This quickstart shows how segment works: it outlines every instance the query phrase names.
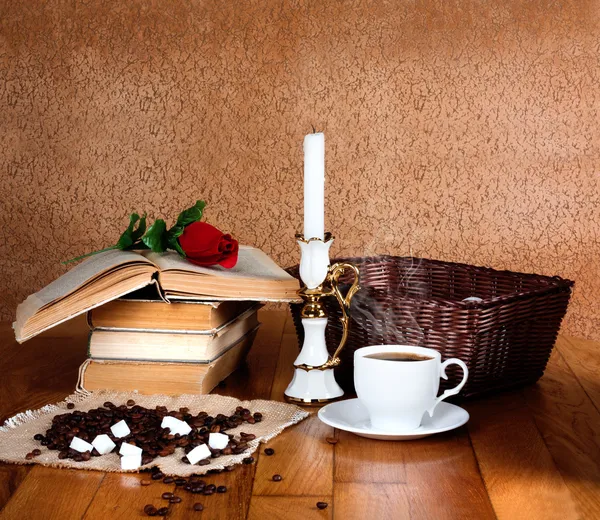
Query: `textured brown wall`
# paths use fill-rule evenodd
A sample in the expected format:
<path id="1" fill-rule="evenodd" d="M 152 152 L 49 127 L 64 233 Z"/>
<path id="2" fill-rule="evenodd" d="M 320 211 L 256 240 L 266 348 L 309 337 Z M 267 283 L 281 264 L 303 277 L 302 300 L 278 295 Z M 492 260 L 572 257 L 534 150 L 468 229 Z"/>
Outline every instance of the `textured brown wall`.
<path id="1" fill-rule="evenodd" d="M 600 0 L 549 1 L 533 0 L 311 1 L 250 1 L 212 2 L 199 0 L 53 1 L 0 0 L 0 269 L 0 316 L 11 319 L 17 303 L 64 271 L 59 261 L 114 242 L 132 209 L 169 217 L 197 198 L 208 199 L 207 218 L 216 225 L 267 251 L 283 264 L 295 263 L 299 255 L 292 234 L 301 228 L 302 137 L 314 125 L 327 134 L 327 226 L 338 238 L 333 254 L 407 253 L 495 267 L 567 276 L 578 281 L 566 328 L 570 334 L 600 338 L 600 250 L 599 130 L 600 76 Z"/>

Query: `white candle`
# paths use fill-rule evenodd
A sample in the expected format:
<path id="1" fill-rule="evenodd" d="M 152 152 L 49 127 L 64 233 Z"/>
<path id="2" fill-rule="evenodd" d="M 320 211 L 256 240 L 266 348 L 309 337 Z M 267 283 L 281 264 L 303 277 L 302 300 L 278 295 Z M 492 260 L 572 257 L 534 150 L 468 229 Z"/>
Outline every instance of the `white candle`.
<path id="1" fill-rule="evenodd" d="M 304 140 L 304 238 L 307 240 L 314 237 L 324 240 L 324 195 L 325 177 L 324 179 L 325 165 L 324 134 L 322 133 L 307 134 Z"/>

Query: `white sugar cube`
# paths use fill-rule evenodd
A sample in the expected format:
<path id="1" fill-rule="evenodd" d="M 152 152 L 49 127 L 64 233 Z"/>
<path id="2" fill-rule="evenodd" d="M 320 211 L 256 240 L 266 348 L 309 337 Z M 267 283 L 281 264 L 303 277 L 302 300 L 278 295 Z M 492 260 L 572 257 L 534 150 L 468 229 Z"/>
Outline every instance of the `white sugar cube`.
<path id="1" fill-rule="evenodd" d="M 121 458 L 121 470 L 134 470 L 139 468 L 142 464 L 142 458 L 141 453 L 133 455 L 126 455 Z"/>
<path id="2" fill-rule="evenodd" d="M 72 440 L 69 447 L 79 452 L 83 453 L 87 451 L 91 452 L 94 447 L 93 445 L 87 442 L 80 438 L 75 436 Z"/>
<path id="3" fill-rule="evenodd" d="M 102 455 L 110 453 L 117 445 L 111 440 L 109 436 L 105 434 L 102 434 L 95 437 L 95 438 L 91 443 L 96 450 Z"/>
<path id="4" fill-rule="evenodd" d="M 111 430 L 114 436 L 118 438 L 126 437 L 126 436 L 130 434 L 130 430 L 128 426 L 124 420 L 122 420 L 117 423 L 111 426 Z"/>
<path id="5" fill-rule="evenodd" d="M 221 450 L 227 447 L 229 440 L 229 436 L 225 434 L 219 433 L 209 433 L 209 441 L 208 443 L 210 447 L 217 450 Z"/>
<path id="6" fill-rule="evenodd" d="M 180 422 L 177 418 L 170 416 L 165 416 L 162 421 L 161 424 L 161 428 L 168 428 L 170 429 L 176 427 L 178 422 Z"/>
<path id="7" fill-rule="evenodd" d="M 186 435 L 190 433 L 192 429 L 187 423 L 176 418 L 171 416 L 165 416 L 161 424 L 161 428 L 168 428 L 173 435 L 178 434 L 182 436 Z"/>
<path id="8" fill-rule="evenodd" d="M 124 442 L 123 442 L 120 448 L 119 453 L 124 456 L 137 455 L 139 454 L 141 457 L 142 451 L 142 449 L 134 445 Z"/>
<path id="9" fill-rule="evenodd" d="M 211 457 L 211 452 L 206 444 L 201 444 L 192 450 L 187 454 L 187 458 L 191 464 L 195 464 L 201 460 Z"/>

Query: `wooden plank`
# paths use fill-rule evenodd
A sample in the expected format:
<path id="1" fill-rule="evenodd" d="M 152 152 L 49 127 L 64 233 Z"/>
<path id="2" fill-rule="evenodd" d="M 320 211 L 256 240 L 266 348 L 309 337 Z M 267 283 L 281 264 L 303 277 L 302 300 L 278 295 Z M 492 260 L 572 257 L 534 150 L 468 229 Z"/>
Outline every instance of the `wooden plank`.
<path id="1" fill-rule="evenodd" d="M 74 391 L 77 379 L 78 368 L 86 356 L 88 330 L 84 319 L 80 318 L 69 322 L 70 336 L 66 337 L 67 324 L 52 329 L 22 345 L 16 343 L 10 322 L 0 324 L 0 396 L 10 396 L 10 399 L 0 399 L 0 423 L 16 413 L 29 409 L 36 409 L 46 404 L 59 401 Z M 24 481 L 33 466 L 0 465 L 0 510 L 4 506 L 11 496 Z M 52 351 L 52 356 L 44 355 L 48 351 Z"/>
<path id="2" fill-rule="evenodd" d="M 143 509 L 146 504 L 153 504 L 157 508 L 168 505 L 167 501 L 161 498 L 162 493 L 169 491 L 173 492 L 175 488 L 174 484 L 168 485 L 158 481 L 154 481 L 148 486 L 139 485 L 142 479 L 150 479 L 150 474 L 131 474 L 107 473 L 84 517 L 86 519 L 94 519 L 109 518 L 113 520 L 136 518 L 148 518 Z"/>
<path id="3" fill-rule="evenodd" d="M 333 435 L 333 429 L 320 421 L 315 414 L 297 425 L 285 431 L 267 444 L 276 451 L 274 456 L 260 455 L 252 495 L 283 495 L 290 496 L 313 495 L 323 495 L 328 496 L 332 494 L 333 451 L 334 447 L 326 442 L 326 438 Z M 293 362 L 298 353 L 297 341 L 294 334 L 284 334 L 271 398 L 275 400 L 284 400 L 283 392 L 291 380 L 293 372 Z M 280 474 L 284 479 L 276 483 L 271 479 L 274 474 Z"/>
<path id="4" fill-rule="evenodd" d="M 403 451 L 406 468 L 406 485 L 411 507 L 411 517 L 419 518 L 453 519 L 457 518 L 482 520 L 495 518 L 494 513 L 471 446 L 465 426 L 455 431 L 429 437 L 421 440 L 398 443 L 398 449 Z"/>
<path id="5" fill-rule="evenodd" d="M 333 518 L 332 496 L 304 496 L 300 497 L 282 496 L 253 496 L 252 503 L 247 520 L 285 519 L 286 520 L 325 520 Z M 326 509 L 321 510 L 316 507 L 316 502 L 326 502 L 330 505 Z M 346 520 L 354 517 L 348 516 Z"/>
<path id="6" fill-rule="evenodd" d="M 525 406 L 522 394 L 511 400 L 503 410 L 501 402 L 491 409 L 485 401 L 468 406 L 471 417 L 469 428 L 471 440 L 487 490 L 495 512 L 499 520 L 511 520 L 515 518 L 542 519 L 560 519 L 565 520 L 578 518 L 577 509 L 570 492 L 555 464 L 549 451 L 534 422 L 530 410 Z"/>
<path id="7" fill-rule="evenodd" d="M 597 517 L 600 509 L 600 414 L 559 352 L 556 348 L 552 354 L 544 376 L 537 385 L 524 390 L 524 394 L 537 426 L 575 502 L 580 517 L 589 518 Z"/>
<path id="8" fill-rule="evenodd" d="M 224 386 L 215 388 L 215 393 L 232 396 L 242 399 L 268 399 L 275 371 L 286 315 L 285 311 L 261 311 L 260 319 L 263 323 L 256 338 L 245 365 L 227 379 Z M 202 502 L 206 509 L 202 514 L 203 518 L 242 519 L 246 517 L 251 496 L 255 465 L 239 466 L 232 472 L 200 477 L 207 482 L 219 485 L 225 485 L 228 489 L 227 493 L 209 496 L 195 495 L 180 489 L 174 492 L 184 500 L 179 504 L 171 504 L 169 518 L 178 519 L 188 518 L 195 502 Z M 110 518 L 134 518 L 139 514 L 144 517 L 142 510 L 148 502 L 158 506 L 167 506 L 168 502 L 160 498 L 163 492 L 175 490 L 174 486 L 157 483 L 147 487 L 137 485 L 133 479 L 123 479 L 121 474 L 107 474 L 86 515 L 86 520 Z M 132 485 L 136 494 L 130 494 Z"/>
<path id="9" fill-rule="evenodd" d="M 597 409 L 600 410 L 600 385 L 598 382 L 598 374 L 600 374 L 600 347 L 598 342 L 589 340 L 561 336 L 557 343 L 557 347 L 560 353 Z"/>
<path id="10" fill-rule="evenodd" d="M 345 483 L 341 482 L 334 485 L 334 520 L 363 519 L 371 519 L 375 520 L 382 519 L 405 520 L 412 518 L 409 499 L 405 485 L 397 483 Z"/>
<path id="11" fill-rule="evenodd" d="M 12 519 L 21 520 L 29 518 L 39 520 L 54 519 L 59 520 L 75 518 L 81 518 L 87 510 L 90 500 L 96 492 L 104 476 L 101 472 L 64 469 L 61 470 L 37 466 L 32 469 L 1 512 L 1 519 L 6 520 Z"/>
<path id="12" fill-rule="evenodd" d="M 402 443 L 398 442 L 383 441 L 363 438 L 344 431 L 338 431 L 338 437 L 339 441 L 335 446 L 334 482 L 339 483 L 406 483 L 405 451 L 402 447 Z"/>
<path id="13" fill-rule="evenodd" d="M 23 481 L 31 469 L 31 465 L 23 466 L 8 464 L 0 464 L 0 509 L 1 511 L 12 495 Z"/>

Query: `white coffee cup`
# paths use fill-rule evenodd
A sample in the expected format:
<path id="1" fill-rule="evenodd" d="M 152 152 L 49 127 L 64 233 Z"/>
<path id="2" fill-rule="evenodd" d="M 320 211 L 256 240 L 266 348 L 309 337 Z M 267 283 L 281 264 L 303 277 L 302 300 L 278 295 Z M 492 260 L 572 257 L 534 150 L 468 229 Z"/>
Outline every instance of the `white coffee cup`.
<path id="1" fill-rule="evenodd" d="M 362 348 L 355 351 L 354 358 L 354 380 L 358 398 L 368 411 L 373 429 L 395 432 L 411 431 L 419 427 L 425 411 L 432 417 L 437 405 L 443 400 L 458 393 L 466 383 L 468 376 L 468 369 L 464 362 L 459 359 L 453 358 L 442 362 L 440 354 L 435 350 L 421 347 L 398 345 L 379 345 Z M 459 385 L 446 391 L 438 397 L 440 378 L 448 379 L 444 369 L 451 364 L 458 364 L 464 372 L 463 378 Z M 406 354 L 420 359 L 409 361 L 373 358 L 374 355 L 391 357 L 395 354 Z"/>

